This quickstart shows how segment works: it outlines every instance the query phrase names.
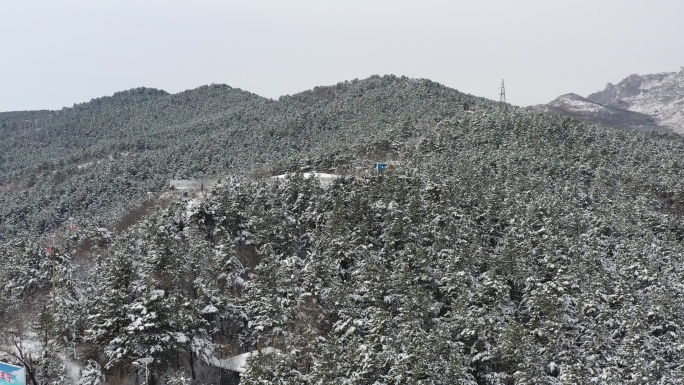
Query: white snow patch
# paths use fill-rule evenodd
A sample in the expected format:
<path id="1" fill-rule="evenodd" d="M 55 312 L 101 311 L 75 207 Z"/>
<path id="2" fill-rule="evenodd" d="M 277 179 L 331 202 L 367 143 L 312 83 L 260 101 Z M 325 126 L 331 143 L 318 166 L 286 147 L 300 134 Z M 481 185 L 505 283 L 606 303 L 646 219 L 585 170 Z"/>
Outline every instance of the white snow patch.
<path id="1" fill-rule="evenodd" d="M 601 112 L 606 110 L 606 108 L 598 104 L 573 95 L 563 95 L 555 100 L 549 104 L 555 107 L 558 107 L 566 109 L 570 111 L 579 112 L 589 112 L 596 113 Z"/>
<path id="2" fill-rule="evenodd" d="M 92 162 L 81 163 L 83 164 L 77 164 L 77 168 L 79 169 L 83 169 L 88 167 L 98 162 L 94 161 L 90 161 Z"/>
<path id="3" fill-rule="evenodd" d="M 69 358 L 65 355 L 63 353 L 59 353 L 58 356 L 60 360 L 65 367 L 66 368 L 66 372 L 68 376 L 74 384 L 78 383 L 83 366 L 82 366 L 77 362 Z"/>
<path id="4" fill-rule="evenodd" d="M 323 173 L 312 172 L 302 173 L 303 179 L 308 179 L 313 178 L 318 179 L 322 186 L 326 186 L 332 183 L 336 179 L 340 177 L 339 175 Z M 297 174 L 293 173 L 283 174 L 275 176 L 268 178 L 272 181 L 279 180 L 283 180 L 291 177 Z"/>
<path id="5" fill-rule="evenodd" d="M 216 313 L 219 311 L 215 306 L 211 305 L 207 305 L 201 312 L 203 314 L 211 314 Z"/>
<path id="6" fill-rule="evenodd" d="M 609 86 L 605 90 L 613 89 L 616 94 L 612 99 L 618 101 L 628 110 L 652 116 L 659 124 L 670 127 L 677 132 L 684 133 L 684 70 L 679 72 L 663 73 L 644 75 L 633 75 L 625 79 L 620 83 L 621 87 Z"/>
<path id="7" fill-rule="evenodd" d="M 196 195 L 193 199 L 188 200 L 186 206 L 186 217 L 190 217 L 195 214 L 196 210 L 204 200 L 204 199 L 205 198 L 200 195 Z"/>
<path id="8" fill-rule="evenodd" d="M 238 355 L 230 358 L 222 359 L 214 358 L 210 364 L 216 367 L 240 373 L 244 373 L 246 369 L 246 362 L 248 358 L 260 354 L 280 354 L 281 350 L 270 347 L 268 347 L 257 351 L 254 351 Z"/>

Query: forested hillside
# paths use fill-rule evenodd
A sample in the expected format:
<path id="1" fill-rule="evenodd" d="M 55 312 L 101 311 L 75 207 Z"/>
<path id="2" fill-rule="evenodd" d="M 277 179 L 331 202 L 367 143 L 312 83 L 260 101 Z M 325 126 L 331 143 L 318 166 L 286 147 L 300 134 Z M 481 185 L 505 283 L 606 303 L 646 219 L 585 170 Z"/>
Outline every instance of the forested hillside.
<path id="1" fill-rule="evenodd" d="M 294 170 L 306 166 L 346 172 L 356 166 L 386 160 L 385 155 L 393 150 L 396 155 L 406 139 L 463 110 L 463 105 L 486 105 L 485 101 L 426 80 L 416 80 L 386 76 L 322 87 L 275 101 L 225 86 L 212 85 L 173 95 L 150 89 L 134 89 L 58 111 L 0 113 L 0 219 L 0 241 L 23 231 L 35 234 L 51 230 L 73 218 L 78 221 L 109 225 L 148 198 L 147 191 L 158 195 L 173 177 L 221 176 L 256 173 L 263 175 L 282 170 Z"/>
<path id="2" fill-rule="evenodd" d="M 139 149 L 108 146 L 133 128 L 123 124 L 108 140 L 95 138 L 84 153 L 98 160 L 80 169 L 78 156 L 36 159 L 65 171 L 64 180 L 17 165 L 3 169 L 7 180 L 35 172 L 38 184 L 2 191 L 5 241 L 0 251 L 5 279 L 0 307 L 4 342 L 22 342 L 18 351 L 40 353 L 10 358 L 27 364 L 35 384 L 96 384 L 105 376 L 108 384 L 144 379 L 146 362 L 155 383 L 218 383 L 229 374 L 218 370 L 223 358 L 268 347 L 279 350 L 250 358 L 240 384 L 668 384 L 684 382 L 683 244 L 684 142 L 679 135 L 628 132 L 478 99 L 428 81 L 391 77 L 373 77 L 270 101 L 222 86 L 191 91 L 221 93 L 226 104 L 205 120 L 187 112 L 187 122 L 147 127 L 149 135 L 169 131 Z M 147 191 L 160 191 L 168 177 L 193 175 L 227 175 L 211 192 L 167 194 L 148 214 L 122 229 L 107 225 L 113 212 L 122 212 Z M 179 96 L 137 89 L 137 107 L 151 112 L 152 105 L 168 105 Z M 38 231 L 54 228 L 55 246 L 48 255 L 37 231 L 18 238 L 17 223 L 32 232 L 42 214 L 47 221 Z M 101 203 L 74 203 L 58 215 L 50 211 L 74 195 L 94 196 L 93 185 L 101 189 Z M 393 172 L 357 174 L 354 168 L 385 159 L 397 159 Z M 326 187 L 300 173 L 308 171 L 334 171 L 344 176 Z M 48 112 L 2 114 L 3 121 L 16 123 L 31 113 L 37 119 L 53 119 Z M 296 173 L 276 184 L 257 177 L 283 171 Z M 80 377 L 69 373 L 65 362 L 76 362 L 83 367 Z M 79 217 L 76 230 L 60 224 L 71 217 Z M 91 212 L 103 217 L 99 223 L 85 219 Z M 14 126 L 9 132 L 26 133 L 29 126 Z"/>

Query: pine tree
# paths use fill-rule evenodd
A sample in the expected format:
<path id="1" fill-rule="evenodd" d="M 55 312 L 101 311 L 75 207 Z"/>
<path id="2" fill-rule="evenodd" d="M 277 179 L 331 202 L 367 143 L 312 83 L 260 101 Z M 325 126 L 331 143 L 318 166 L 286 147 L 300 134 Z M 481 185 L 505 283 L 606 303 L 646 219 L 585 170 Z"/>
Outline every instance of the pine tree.
<path id="1" fill-rule="evenodd" d="M 125 365 L 132 361 L 132 353 L 127 328 L 130 322 L 129 313 L 129 307 L 133 302 L 135 294 L 135 283 L 137 276 L 130 250 L 122 247 L 115 251 L 111 259 L 99 263 L 97 267 L 99 273 L 92 277 L 96 279 L 101 276 L 101 281 L 96 287 L 100 288 L 93 302 L 88 319 L 89 328 L 86 332 L 85 340 L 92 343 L 104 353 L 108 360 L 106 367 L 110 368 L 117 365 Z"/>

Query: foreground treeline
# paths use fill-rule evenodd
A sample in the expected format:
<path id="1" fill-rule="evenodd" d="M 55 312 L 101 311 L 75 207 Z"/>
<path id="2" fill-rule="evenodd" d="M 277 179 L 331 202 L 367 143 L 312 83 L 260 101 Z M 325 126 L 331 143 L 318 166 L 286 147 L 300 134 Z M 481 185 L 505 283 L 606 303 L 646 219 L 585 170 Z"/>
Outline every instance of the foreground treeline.
<path id="1" fill-rule="evenodd" d="M 51 310 L 51 264 L 37 242 L 14 243 L 3 248 L 6 318 L 35 298 L 34 339 L 44 340 L 43 357 L 35 359 L 35 373 L 47 383 L 59 384 L 60 368 L 50 366 L 61 353 L 88 364 L 88 383 L 96 383 L 101 372 L 109 383 L 144 370 L 133 362 L 150 356 L 155 359 L 149 367 L 157 381 L 181 384 L 183 376 L 197 383 L 217 383 L 221 374 L 213 367 L 220 358 L 267 347 L 279 348 L 280 354 L 258 356 L 249 362 L 242 384 L 667 384 L 684 382 L 683 242 L 684 142 L 679 136 L 627 133 L 520 110 L 500 111 L 445 120 L 418 140 L 392 174 L 342 178 L 326 188 L 296 175 L 276 185 L 231 178 L 210 194 L 183 197 L 120 234 L 94 228 L 64 235 L 57 253 L 56 315 Z"/>

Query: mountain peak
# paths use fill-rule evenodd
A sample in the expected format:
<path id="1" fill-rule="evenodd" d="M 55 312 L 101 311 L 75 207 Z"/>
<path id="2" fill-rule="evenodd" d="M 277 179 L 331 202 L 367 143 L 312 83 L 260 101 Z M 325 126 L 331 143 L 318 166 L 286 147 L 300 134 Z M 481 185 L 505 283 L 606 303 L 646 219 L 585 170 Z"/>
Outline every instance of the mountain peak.
<path id="1" fill-rule="evenodd" d="M 598 112 L 605 109 L 605 107 L 597 103 L 591 101 L 577 94 L 573 93 L 568 93 L 558 97 L 548 104 L 548 106 L 560 109 L 564 109 L 572 111 L 576 111 L 580 112 L 589 111 Z"/>
<path id="2" fill-rule="evenodd" d="M 585 98 L 575 93 L 567 93 L 565 94 L 561 95 L 556 99 L 585 99 Z"/>
<path id="3" fill-rule="evenodd" d="M 619 108 L 648 115 L 661 125 L 668 127 L 677 132 L 684 133 L 684 68 L 677 72 L 666 72 L 654 74 L 640 75 L 632 74 L 615 85 L 609 83 L 604 90 L 590 95 L 586 99 L 608 106 Z"/>
<path id="4" fill-rule="evenodd" d="M 546 105 L 532 107 L 535 109 L 574 117 L 596 123 L 612 125 L 633 129 L 649 129 L 671 131 L 684 133 L 684 66 L 679 72 L 664 72 L 644 75 L 632 74 L 615 84 L 609 82 L 602 91 L 592 93 L 585 98 L 573 93 L 562 95 Z"/>
<path id="5" fill-rule="evenodd" d="M 593 123 L 605 125 L 625 128 L 633 130 L 647 130 L 666 131 L 663 127 L 659 127 L 655 121 L 650 116 L 616 107 L 607 106 L 574 93 L 568 93 L 558 97 L 546 105 L 542 105 L 531 107 L 539 111 L 560 115 L 569 116 L 581 120 Z"/>

